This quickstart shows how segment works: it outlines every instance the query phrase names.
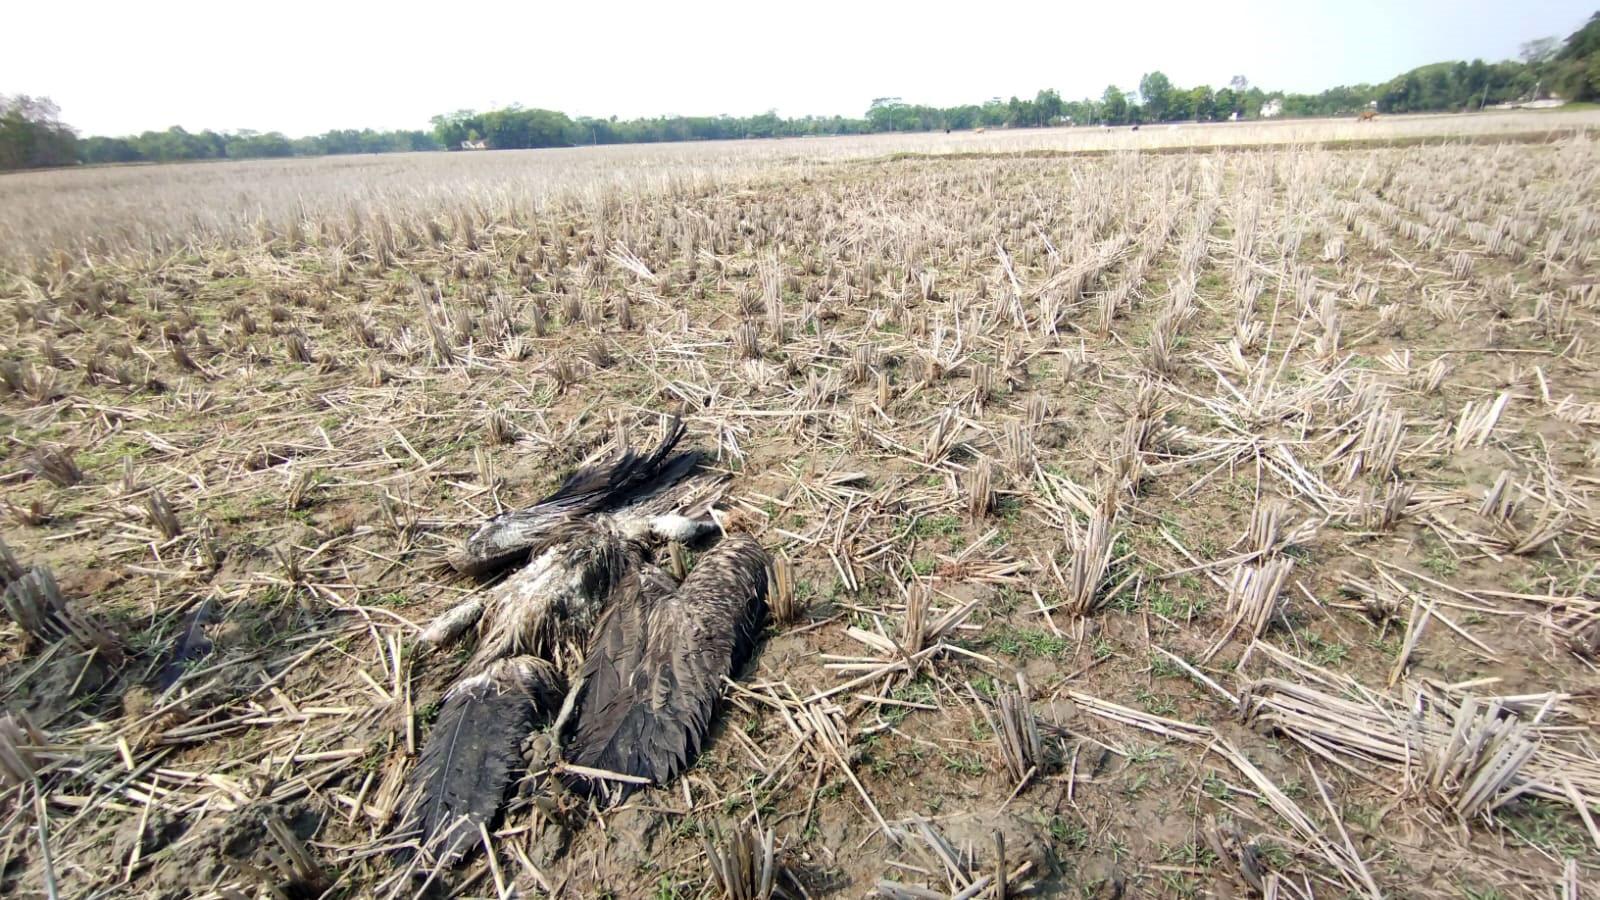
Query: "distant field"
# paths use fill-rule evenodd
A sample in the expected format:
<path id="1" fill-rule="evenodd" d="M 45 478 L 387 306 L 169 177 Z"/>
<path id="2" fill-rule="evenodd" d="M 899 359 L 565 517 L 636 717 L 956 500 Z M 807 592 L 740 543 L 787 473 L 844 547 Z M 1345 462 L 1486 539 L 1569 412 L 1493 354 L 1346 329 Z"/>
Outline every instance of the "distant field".
<path id="1" fill-rule="evenodd" d="M 230 242 L 280 230 L 295 216 L 307 221 L 355 211 L 407 216 L 449 214 L 462 202 L 513 215 L 535 211 L 557 200 L 593 201 L 613 191 L 658 190 L 690 183 L 723 183 L 831 161 L 903 153 L 939 154 L 1112 151 L 1462 137 L 1525 136 L 1600 128 L 1600 109 L 1573 111 L 1526 111 L 1385 117 L 1364 125 L 1351 118 L 1108 128 L 1095 127 L 785 139 L 768 141 L 728 141 L 469 153 L 438 153 L 110 167 L 0 175 L 0 260 L 53 249 L 168 250 L 186 243 Z"/>

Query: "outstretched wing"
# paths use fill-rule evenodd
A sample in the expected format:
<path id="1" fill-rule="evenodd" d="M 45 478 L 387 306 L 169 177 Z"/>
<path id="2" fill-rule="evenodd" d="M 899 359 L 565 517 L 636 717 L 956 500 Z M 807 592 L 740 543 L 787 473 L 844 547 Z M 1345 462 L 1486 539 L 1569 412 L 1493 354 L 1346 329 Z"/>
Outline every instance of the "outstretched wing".
<path id="1" fill-rule="evenodd" d="M 492 826 L 507 792 L 523 767 L 522 741 L 553 714 L 566 690 L 561 673 L 549 663 L 526 655 L 497 661 L 482 673 L 457 683 L 448 693 L 407 782 L 403 830 L 421 829 L 421 846 L 448 865 L 460 859 L 479 839 L 479 825 Z"/>
<path id="2" fill-rule="evenodd" d="M 627 504 L 688 476 L 700 462 L 699 452 L 672 452 L 687 430 L 680 419 L 675 417 L 660 444 L 646 455 L 629 449 L 606 463 L 582 467 L 570 475 L 556 491 L 531 507 L 508 511 L 491 518 L 468 537 L 460 551 L 449 560 L 453 568 L 466 574 L 481 575 L 498 569 L 523 556 L 554 525 L 571 518 Z"/>
<path id="3" fill-rule="evenodd" d="M 767 556 L 752 537 L 734 534 L 706 553 L 677 590 L 671 593 L 633 590 L 619 594 L 596 628 L 576 691 L 574 714 L 563 756 L 570 764 L 664 783 L 682 772 L 701 750 L 722 692 L 723 680 L 738 670 L 750 656 L 766 616 Z M 633 789 L 630 783 L 612 782 L 604 792 L 619 798 Z M 574 776 L 574 788 L 599 787 L 594 781 Z"/>

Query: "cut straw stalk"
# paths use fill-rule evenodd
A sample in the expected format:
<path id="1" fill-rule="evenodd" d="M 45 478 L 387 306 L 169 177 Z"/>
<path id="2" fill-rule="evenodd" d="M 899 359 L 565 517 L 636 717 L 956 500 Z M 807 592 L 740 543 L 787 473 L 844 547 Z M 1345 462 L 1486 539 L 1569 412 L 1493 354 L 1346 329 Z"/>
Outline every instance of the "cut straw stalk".
<path id="1" fill-rule="evenodd" d="M 1558 802 L 1570 800 L 1560 781 L 1569 778 L 1589 799 L 1591 807 L 1600 808 L 1600 764 L 1540 739 L 1540 729 L 1526 724 L 1499 699 L 1487 700 L 1466 696 L 1455 702 L 1425 697 L 1409 702 L 1358 687 L 1342 678 L 1334 683 L 1348 686 L 1346 697 L 1280 679 L 1264 678 L 1250 683 L 1240 702 L 1247 720 L 1278 730 L 1322 756 L 1341 758 L 1351 764 L 1376 762 L 1395 771 L 1408 772 L 1421 760 L 1426 762 L 1427 787 L 1448 806 L 1467 817 L 1490 811 L 1523 792 Z"/>
<path id="2" fill-rule="evenodd" d="M 1064 587 L 1066 596 L 1063 605 L 1070 615 L 1083 616 L 1091 612 L 1100 600 L 1100 590 L 1110 566 L 1115 543 L 1116 507 L 1108 503 L 1101 503 L 1085 526 L 1079 527 L 1074 519 L 1068 547 L 1069 561 Z"/>
<path id="3" fill-rule="evenodd" d="M 1231 620 L 1228 629 L 1201 660 L 1208 661 L 1232 638 L 1241 632 L 1252 638 L 1261 636 L 1279 612 L 1279 599 L 1293 566 L 1293 561 L 1288 559 L 1276 559 L 1260 566 L 1241 564 L 1235 567 L 1229 582 L 1227 606 Z"/>
<path id="4" fill-rule="evenodd" d="M 704 845 L 712 882 L 727 900 L 766 900 L 774 896 L 778 867 L 774 832 L 770 829 L 762 829 L 747 825 L 739 825 L 728 836 L 715 832 L 706 836 Z"/>

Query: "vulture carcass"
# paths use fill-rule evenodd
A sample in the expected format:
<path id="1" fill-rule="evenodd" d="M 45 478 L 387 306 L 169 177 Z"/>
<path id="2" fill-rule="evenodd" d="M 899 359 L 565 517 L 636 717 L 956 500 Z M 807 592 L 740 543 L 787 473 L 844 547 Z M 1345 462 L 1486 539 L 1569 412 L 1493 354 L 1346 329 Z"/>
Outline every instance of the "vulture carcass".
<path id="1" fill-rule="evenodd" d="M 724 479 L 698 470 L 698 454 L 673 452 L 685 429 L 676 419 L 659 446 L 647 455 L 626 451 L 609 464 L 580 469 L 549 497 L 530 508 L 496 516 L 474 533 L 454 563 L 463 571 L 481 572 L 524 558 L 527 564 L 492 589 L 444 614 L 426 629 L 419 641 L 427 649 L 449 643 L 477 624 L 477 646 L 444 702 L 408 782 L 406 828 L 421 831 L 423 846 L 448 862 L 460 857 L 493 821 L 511 784 L 523 773 L 522 742 L 561 711 L 564 758 L 575 767 L 661 783 L 679 773 L 700 749 L 709 728 L 723 679 L 748 659 L 765 615 L 766 555 L 749 535 L 731 535 L 707 552 L 681 585 L 654 564 L 653 549 L 664 540 L 695 542 L 721 530 L 724 518 L 711 509 Z"/>

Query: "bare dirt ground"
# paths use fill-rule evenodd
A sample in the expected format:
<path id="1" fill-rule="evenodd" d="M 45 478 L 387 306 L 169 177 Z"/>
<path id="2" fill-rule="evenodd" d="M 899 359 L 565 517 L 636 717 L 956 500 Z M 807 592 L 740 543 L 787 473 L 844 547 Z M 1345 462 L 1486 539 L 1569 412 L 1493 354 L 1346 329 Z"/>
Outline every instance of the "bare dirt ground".
<path id="1" fill-rule="evenodd" d="M 625 441 L 645 444 L 674 410 L 722 467 L 805 612 L 771 629 L 752 669 L 731 686 L 713 742 L 686 778 L 600 815 L 567 796 L 523 791 L 478 856 L 426 889 L 469 896 L 721 897 L 708 861 L 744 834 L 773 837 L 776 888 L 790 896 L 1571 896 L 1600 875 L 1595 488 L 1600 480 L 1596 144 L 1584 135 L 1553 142 L 1086 157 L 833 160 L 573 195 L 531 207 L 466 194 L 425 214 L 370 205 L 261 225 L 250 241 L 197 230 L 19 265 L 0 285 L 8 601 L 0 659 L 0 890 L 11 896 L 410 896 L 417 883 L 394 879 L 398 790 L 458 659 L 414 657 L 416 625 L 484 585 L 449 573 L 442 556 L 485 515 L 539 498 L 573 464 Z"/>

